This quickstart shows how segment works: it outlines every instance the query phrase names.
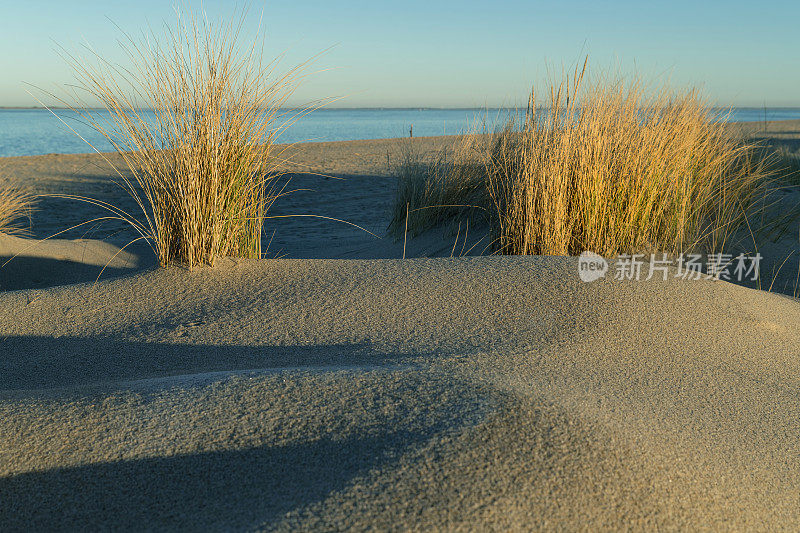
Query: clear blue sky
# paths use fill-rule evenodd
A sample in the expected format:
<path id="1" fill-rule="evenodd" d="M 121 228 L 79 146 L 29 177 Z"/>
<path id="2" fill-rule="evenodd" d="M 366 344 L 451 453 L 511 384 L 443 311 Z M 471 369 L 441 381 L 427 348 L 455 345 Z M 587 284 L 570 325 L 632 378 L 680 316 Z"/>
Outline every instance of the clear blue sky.
<path id="1" fill-rule="evenodd" d="M 671 1 L 667 2 L 602 1 L 540 2 L 513 0 L 454 1 L 389 0 L 275 0 L 251 3 L 253 27 L 263 8 L 264 23 L 273 52 L 288 50 L 286 66 L 335 45 L 316 65 L 321 70 L 297 92 L 296 102 L 330 96 L 346 96 L 337 105 L 345 107 L 467 107 L 523 104 L 532 84 L 547 81 L 548 67 L 572 66 L 586 52 L 594 69 L 614 67 L 641 72 L 645 77 L 668 76 L 673 85 L 701 85 L 719 105 L 760 106 L 800 106 L 800 2 L 774 1 L 759 6 L 754 2 Z M 175 18 L 170 0 L 138 0 L 131 2 L 84 0 L 0 0 L 0 106 L 28 106 L 37 104 L 25 91 L 24 81 L 49 90 L 71 81 L 70 71 L 56 52 L 56 43 L 74 51 L 85 41 L 110 58 L 118 57 L 115 40 L 120 34 L 108 18 L 133 34 Z M 212 19 L 241 3 L 206 0 L 202 5 Z"/>

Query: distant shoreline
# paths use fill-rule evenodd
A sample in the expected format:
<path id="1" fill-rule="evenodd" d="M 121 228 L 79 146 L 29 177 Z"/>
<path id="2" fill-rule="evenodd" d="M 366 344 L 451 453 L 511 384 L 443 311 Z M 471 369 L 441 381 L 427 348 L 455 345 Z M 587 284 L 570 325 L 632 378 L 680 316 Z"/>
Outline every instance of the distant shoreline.
<path id="1" fill-rule="evenodd" d="M 380 138 L 308 141 L 296 142 L 277 142 L 276 146 L 291 146 L 302 150 L 304 146 L 314 150 L 326 148 L 345 153 L 352 152 L 362 152 L 370 149 L 374 151 L 376 146 L 380 146 L 379 155 L 373 163 L 379 166 L 375 161 L 380 160 L 380 165 L 384 160 L 386 147 L 394 145 L 399 141 L 407 141 L 409 137 L 387 137 Z M 791 120 L 767 121 L 767 131 L 763 131 L 764 121 L 756 121 L 731 122 L 726 125 L 758 139 L 766 139 L 771 138 L 783 140 L 800 139 L 800 118 Z M 0 156 L 0 161 L 22 158 L 39 158 L 48 159 L 54 157 L 94 157 L 98 152 L 53 152 L 38 154 Z M 426 135 L 414 136 L 414 142 L 431 143 L 432 146 L 442 141 L 446 142 L 465 134 L 459 133 L 444 135 Z M 328 170 L 321 165 L 316 171 L 324 174 Z M 102 151 L 101 154 L 109 154 L 116 155 L 115 151 Z"/>
<path id="2" fill-rule="evenodd" d="M 473 132 L 489 132 L 510 118 L 521 119 L 525 110 L 415 110 L 325 109 L 311 114 L 281 133 L 279 141 L 284 144 L 337 142 L 359 140 L 408 138 L 412 125 L 414 137 L 436 137 Z M 12 157 L 54 154 L 92 153 L 92 149 L 76 133 L 82 135 L 102 152 L 113 152 L 113 148 L 72 111 L 38 109 L 0 109 L 0 157 Z M 739 108 L 732 111 L 732 116 L 726 117 L 724 111 L 715 115 L 720 121 L 760 136 L 767 132 L 784 134 L 800 131 L 800 109 L 788 111 L 768 110 L 765 122 L 763 110 Z M 104 121 L 111 118 L 106 112 L 87 111 Z M 152 117 L 151 112 L 145 112 L 142 116 Z M 68 131 L 71 124 L 78 132 Z M 59 124 L 59 118 L 69 124 Z M 287 111 L 287 115 L 294 115 L 294 111 Z M 545 117 L 548 110 L 542 110 Z"/>

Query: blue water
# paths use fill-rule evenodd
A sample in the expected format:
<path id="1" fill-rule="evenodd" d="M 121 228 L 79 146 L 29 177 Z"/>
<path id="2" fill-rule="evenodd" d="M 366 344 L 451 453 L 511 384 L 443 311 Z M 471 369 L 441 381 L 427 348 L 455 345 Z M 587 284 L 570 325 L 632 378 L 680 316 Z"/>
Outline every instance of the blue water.
<path id="1" fill-rule="evenodd" d="M 296 122 L 280 136 L 280 141 L 285 143 L 407 137 L 412 124 L 414 136 L 432 136 L 461 133 L 485 126 L 490 130 L 507 119 L 509 112 L 495 109 L 486 110 L 474 109 L 320 109 Z M 0 157 L 57 153 L 86 153 L 94 150 L 49 111 L 41 109 L 0 109 Z M 67 124 L 101 151 L 113 151 L 112 146 L 90 127 L 82 123 L 75 112 L 67 110 L 54 110 L 56 114 Z M 735 108 L 729 120 L 736 121 L 764 121 L 764 108 Z M 766 120 L 781 120 L 800 119 L 800 108 L 766 108 Z"/>

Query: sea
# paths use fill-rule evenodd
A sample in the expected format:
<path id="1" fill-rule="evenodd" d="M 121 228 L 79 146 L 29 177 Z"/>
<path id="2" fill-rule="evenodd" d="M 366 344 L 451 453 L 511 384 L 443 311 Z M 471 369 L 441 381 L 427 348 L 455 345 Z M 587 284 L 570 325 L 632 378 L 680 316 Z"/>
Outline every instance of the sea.
<path id="1" fill-rule="evenodd" d="M 307 142 L 338 141 L 416 136 L 436 136 L 478 131 L 490 131 L 505 123 L 510 116 L 522 114 L 525 110 L 491 109 L 392 108 L 344 109 L 322 108 L 300 118 L 281 132 L 278 142 L 290 143 Z M 75 111 L 62 109 L 0 109 L 0 157 L 52 154 L 87 153 L 95 151 L 113 151 L 113 147 L 98 133 L 84 122 Z M 729 122 L 800 119 L 800 108 L 742 108 L 725 109 Z M 106 111 L 93 111 L 102 122 L 109 118 Z M 287 110 L 287 117 L 293 116 L 292 110 Z M 147 120 L 150 112 L 144 111 L 144 116 Z"/>

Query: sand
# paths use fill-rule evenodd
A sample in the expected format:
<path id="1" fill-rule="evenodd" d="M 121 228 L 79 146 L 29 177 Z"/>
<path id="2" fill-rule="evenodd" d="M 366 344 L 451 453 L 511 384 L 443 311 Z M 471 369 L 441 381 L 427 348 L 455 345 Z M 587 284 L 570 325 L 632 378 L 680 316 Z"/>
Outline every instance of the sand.
<path id="1" fill-rule="evenodd" d="M 0 274 L 0 414 L 0 530 L 41 529 L 205 530 L 406 529 L 588 530 L 653 529 L 797 530 L 800 526 L 800 308 L 796 299 L 718 280 L 580 281 L 575 257 L 466 257 L 451 228 L 408 241 L 404 260 L 402 242 L 328 221 L 291 219 L 275 227 L 281 260 L 223 260 L 212 269 L 155 268 L 144 247 L 124 251 L 97 283 L 99 267 L 125 243 L 124 234 L 106 236 L 108 242 L 63 240 L 23 254 L 26 267 Z M 392 182 L 386 171 L 385 150 L 396 156 L 397 140 L 302 146 L 307 161 L 348 177 L 346 181 L 297 176 L 317 189 L 296 194 L 286 209 L 348 218 L 383 236 Z M 83 190 L 112 195 L 95 156 L 44 156 L 3 161 L 19 180 L 30 179 L 42 190 Z M 49 210 L 35 219 L 36 235 L 88 213 Z M 29 243 L 6 237 L 0 241 L 0 256 L 13 255 Z M 777 248 L 790 246 L 787 236 L 772 243 Z"/>

